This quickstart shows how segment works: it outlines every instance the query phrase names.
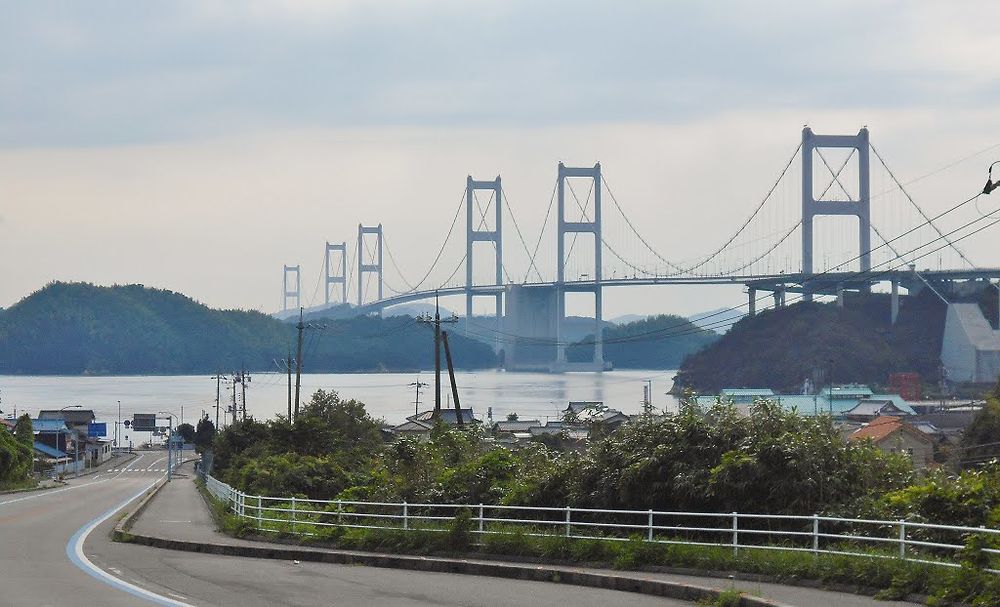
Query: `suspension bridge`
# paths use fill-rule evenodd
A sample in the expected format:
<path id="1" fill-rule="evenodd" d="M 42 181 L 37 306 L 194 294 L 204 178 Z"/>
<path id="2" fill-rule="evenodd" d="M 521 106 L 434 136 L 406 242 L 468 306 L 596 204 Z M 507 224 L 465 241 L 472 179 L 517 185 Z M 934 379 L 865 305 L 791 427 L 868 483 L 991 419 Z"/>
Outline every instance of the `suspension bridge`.
<path id="1" fill-rule="evenodd" d="M 852 135 L 821 135 L 805 127 L 800 141 L 776 179 L 740 225 L 710 251 L 697 257 L 674 259 L 662 254 L 629 216 L 609 186 L 600 164 L 576 168 L 559 163 L 543 224 L 533 245 L 522 231 L 499 176 L 488 181 L 469 178 L 440 250 L 418 281 L 408 281 L 390 247 L 383 225 L 358 225 L 355 244 L 326 242 L 318 288 L 324 288 L 323 302 L 306 307 L 310 315 L 344 305 L 355 305 L 354 313 L 380 313 L 391 306 L 449 296 L 465 296 L 465 332 L 494 343 L 509 370 L 596 371 L 609 368 L 603 356 L 603 292 L 604 288 L 667 285 L 739 285 L 747 294 L 746 302 L 704 318 L 709 328 L 727 326 L 745 314 L 821 297 L 834 298 L 843 306 L 845 292 L 870 292 L 875 285 L 889 285 L 892 323 L 899 314 L 901 289 L 912 295 L 928 289 L 945 302 L 960 282 L 988 283 L 1000 277 L 1000 269 L 975 265 L 964 251 L 962 242 L 985 233 L 1000 221 L 1000 207 L 982 208 L 981 199 L 990 187 L 932 214 L 919 205 L 870 141 L 867 127 Z M 593 297 L 593 359 L 585 363 L 567 361 L 566 297 L 578 293 Z M 300 266 L 284 266 L 281 319 L 297 315 L 302 303 Z M 504 223 L 509 218 L 520 246 L 505 256 Z M 547 233 L 555 239 L 555 260 L 538 255 Z M 486 316 L 474 316 L 474 300 L 492 299 L 492 312 Z M 465 239 L 461 239 L 455 228 L 465 210 Z M 486 252 L 489 264 L 476 265 L 473 258 Z"/>

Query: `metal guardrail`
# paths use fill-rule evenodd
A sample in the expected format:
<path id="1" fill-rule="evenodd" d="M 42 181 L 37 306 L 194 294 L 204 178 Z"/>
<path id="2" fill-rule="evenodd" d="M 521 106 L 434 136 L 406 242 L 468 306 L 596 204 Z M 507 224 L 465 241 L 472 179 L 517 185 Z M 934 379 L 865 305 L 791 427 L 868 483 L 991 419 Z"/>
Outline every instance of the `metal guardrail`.
<path id="1" fill-rule="evenodd" d="M 777 515 L 742 513 L 717 513 L 468 504 L 397 503 L 271 497 L 246 494 L 209 475 L 200 474 L 209 493 L 228 504 L 232 513 L 253 522 L 258 531 L 310 535 L 325 527 L 444 531 L 460 509 L 469 509 L 474 532 L 481 535 L 521 533 L 528 536 L 558 536 L 570 539 L 624 541 L 638 539 L 652 543 L 727 548 L 736 556 L 742 550 L 777 550 L 875 558 L 897 558 L 912 562 L 960 568 L 959 552 L 965 550 L 969 536 L 977 535 L 987 540 L 981 549 L 988 560 L 1000 561 L 1000 529 L 941 525 L 903 520 L 854 519 L 813 515 Z M 986 569 L 999 574 L 1000 569 Z"/>

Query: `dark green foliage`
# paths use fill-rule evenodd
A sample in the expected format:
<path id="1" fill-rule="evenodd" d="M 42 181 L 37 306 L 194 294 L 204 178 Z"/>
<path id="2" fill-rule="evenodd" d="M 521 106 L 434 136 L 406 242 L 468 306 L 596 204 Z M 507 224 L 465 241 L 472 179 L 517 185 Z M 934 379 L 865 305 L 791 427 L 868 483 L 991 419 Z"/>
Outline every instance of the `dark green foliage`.
<path id="1" fill-rule="evenodd" d="M 282 418 L 265 423 L 250 419 L 232 424 L 216 436 L 213 446 L 215 474 L 226 482 L 249 492 L 273 496 L 299 496 L 320 499 L 331 499 L 355 483 L 354 476 L 366 473 L 383 447 L 378 422 L 366 414 L 363 404 L 353 400 L 342 401 L 336 393 L 319 390 L 304 406 L 293 424 Z"/>
<path id="2" fill-rule="evenodd" d="M 447 531 L 447 541 L 449 549 L 458 552 L 464 552 L 470 548 L 472 541 L 471 535 L 473 527 L 471 511 L 467 508 L 462 508 L 457 511 Z"/>
<path id="3" fill-rule="evenodd" d="M 616 368 L 663 369 L 676 369 L 687 356 L 702 349 L 718 340 L 719 336 L 713 331 L 701 330 L 685 318 L 673 315 L 656 315 L 642 320 L 605 328 L 603 332 L 605 360 L 611 361 Z M 567 352 L 568 360 L 576 362 L 592 360 L 593 355 L 593 335 L 570 347 Z"/>
<path id="4" fill-rule="evenodd" d="M 835 505 L 850 503 L 866 495 L 903 487 L 910 478 L 910 465 L 901 458 L 887 455 L 866 443 L 844 443 L 828 417 L 802 417 L 771 403 L 759 401 L 748 416 L 740 415 L 734 407 L 719 404 L 707 411 L 685 406 L 680 415 L 637 420 L 595 443 L 583 454 L 559 458 L 555 471 L 524 492 L 523 498 L 533 505 L 571 504 L 580 507 L 705 511 L 716 512 L 747 511 L 800 514 L 822 511 Z"/>
<path id="5" fill-rule="evenodd" d="M 0 426 L 0 489 L 17 488 L 23 487 L 30 480 L 34 452 L 33 441 L 30 434 L 26 437 L 24 428 L 30 433 L 31 429 L 30 415 L 25 426 L 22 416 L 15 427 L 15 433 L 9 432 L 5 426 Z"/>
<path id="6" fill-rule="evenodd" d="M 24 447 L 33 451 L 34 445 L 34 436 L 32 420 L 30 415 L 26 413 L 18 417 L 14 430 L 14 434 L 18 442 Z"/>
<path id="7" fill-rule="evenodd" d="M 256 311 L 213 310 L 181 294 L 137 285 L 102 287 L 89 284 L 53 282 L 0 313 L 0 374 L 65 374 L 206 373 L 245 366 L 250 370 L 273 369 L 273 358 L 282 355 L 295 340 L 295 327 Z M 307 372 L 338 371 L 406 370 L 424 368 L 432 364 L 433 348 L 425 328 L 408 317 L 359 317 L 327 321 L 304 364 Z M 495 366 L 496 359 L 490 347 L 455 334 L 451 343 L 456 365 L 463 369 Z"/>
<path id="8" fill-rule="evenodd" d="M 896 326 L 890 324 L 888 295 L 878 294 L 849 298 L 846 308 L 839 308 L 833 303 L 798 303 L 784 308 L 767 310 L 755 316 L 742 319 L 723 337 L 703 350 L 688 357 L 681 366 L 675 381 L 676 388 L 692 388 L 701 392 L 714 392 L 725 387 L 768 387 L 779 391 L 797 392 L 805 379 L 829 374 L 835 381 L 859 381 L 878 385 L 886 382 L 890 372 L 919 372 L 927 381 L 937 378 L 945 307 L 933 294 L 923 293 L 905 300 Z"/>
<path id="9" fill-rule="evenodd" d="M 196 433 L 195 427 L 188 423 L 177 425 L 176 432 L 186 443 L 193 443 L 195 439 Z"/>
<path id="10" fill-rule="evenodd" d="M 960 457 L 960 464 L 967 466 L 978 465 L 994 459 L 1000 459 L 1000 381 L 987 396 L 985 404 L 962 434 Z"/>
<path id="11" fill-rule="evenodd" d="M 202 453 L 206 450 L 211 448 L 216 434 L 216 429 L 214 424 L 206 415 L 199 420 L 196 428 L 193 442 L 198 453 Z"/>

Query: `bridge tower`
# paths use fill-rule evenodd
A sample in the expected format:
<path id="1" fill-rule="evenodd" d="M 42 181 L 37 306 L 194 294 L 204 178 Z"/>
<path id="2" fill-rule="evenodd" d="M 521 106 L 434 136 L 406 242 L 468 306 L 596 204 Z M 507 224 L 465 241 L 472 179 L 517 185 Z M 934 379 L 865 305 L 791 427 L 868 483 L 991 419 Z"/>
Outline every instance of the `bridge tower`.
<path id="1" fill-rule="evenodd" d="M 813 274 L 813 219 L 817 216 L 825 215 L 856 216 L 859 221 L 859 248 L 860 270 L 867 273 L 871 268 L 871 246 L 869 136 L 868 128 L 862 128 L 857 135 L 816 135 L 806 126 L 802 132 L 802 273 Z M 858 156 L 858 200 L 815 200 L 813 177 L 814 151 L 824 148 L 856 149 Z M 803 294 L 804 301 L 812 301 L 812 294 L 806 289 Z"/>
<path id="2" fill-rule="evenodd" d="M 382 224 L 372 227 L 359 224 L 358 228 L 357 251 L 357 264 L 358 284 L 357 301 L 359 307 L 363 305 L 364 289 L 364 275 L 369 272 L 377 274 L 377 296 L 379 300 L 383 299 L 383 231 Z M 366 256 L 367 249 L 365 235 L 376 235 L 375 252 Z"/>
<path id="3" fill-rule="evenodd" d="M 298 309 L 301 305 L 301 292 L 300 269 L 300 265 L 291 266 L 285 265 L 283 268 L 283 311 L 287 311 L 290 309 L 288 305 L 290 299 L 294 299 L 295 303 L 294 309 Z M 289 276 L 294 273 L 294 288 L 291 288 L 289 281 Z"/>
<path id="4" fill-rule="evenodd" d="M 565 316 L 566 292 L 593 292 L 595 300 L 595 338 L 593 364 L 604 369 L 603 349 L 602 276 L 601 170 L 600 162 L 591 167 L 566 167 L 561 161 L 558 166 L 557 196 L 558 200 L 557 259 L 557 274 L 556 361 L 557 366 L 566 366 L 566 348 L 564 344 L 563 327 Z M 592 233 L 594 237 L 594 262 L 593 283 L 567 285 L 565 278 L 566 253 L 565 248 L 565 236 L 570 233 Z M 565 193 L 566 179 L 573 178 L 592 178 L 594 195 L 594 215 L 592 221 L 567 222 L 565 214 Z"/>
<path id="5" fill-rule="evenodd" d="M 330 305 L 330 285 L 335 284 L 341 285 L 342 297 L 342 303 L 347 304 L 348 300 L 347 287 L 347 255 L 346 242 L 338 244 L 333 244 L 326 242 L 324 262 L 325 282 L 325 301 L 326 305 Z M 331 253 L 340 252 L 340 258 L 339 269 L 339 274 L 335 275 L 331 274 Z"/>
<path id="6" fill-rule="evenodd" d="M 476 294 L 476 290 L 473 284 L 474 250 L 474 242 L 493 242 L 495 254 L 495 276 L 493 285 L 498 287 L 503 284 L 502 225 L 502 189 L 500 176 L 490 181 L 477 181 L 468 175 L 466 193 L 467 222 L 466 282 L 465 291 L 466 306 L 465 327 L 467 334 L 473 314 L 473 299 Z M 477 218 L 474 209 L 476 191 L 492 191 L 495 210 L 495 228 L 491 230 L 479 230 Z M 497 290 L 495 294 L 482 294 L 495 297 L 496 333 L 497 337 L 494 348 L 498 353 L 501 348 L 500 338 L 503 330 L 503 290 Z"/>

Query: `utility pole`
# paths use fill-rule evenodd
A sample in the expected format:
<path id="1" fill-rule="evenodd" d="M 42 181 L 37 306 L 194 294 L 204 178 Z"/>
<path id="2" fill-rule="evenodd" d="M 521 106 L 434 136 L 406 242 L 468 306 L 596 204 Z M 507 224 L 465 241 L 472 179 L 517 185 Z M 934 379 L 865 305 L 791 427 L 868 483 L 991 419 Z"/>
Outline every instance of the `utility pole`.
<path id="1" fill-rule="evenodd" d="M 221 395 L 221 380 L 225 377 L 218 373 L 211 379 L 216 379 L 217 383 L 217 389 L 215 411 L 215 427 L 216 431 L 220 431 L 219 420 L 220 399 Z"/>
<path id="2" fill-rule="evenodd" d="M 296 326 L 297 332 L 296 369 L 294 404 L 294 415 L 296 419 L 299 413 L 300 393 L 302 362 L 303 334 L 305 327 L 303 320 L 304 309 L 300 306 L 300 316 L 299 321 Z"/>
<path id="3" fill-rule="evenodd" d="M 420 394 L 421 388 L 429 386 L 428 384 L 420 381 L 418 376 L 418 380 L 409 384 L 410 387 L 415 387 L 416 394 L 415 401 L 415 415 L 419 413 L 420 398 Z"/>
<path id="4" fill-rule="evenodd" d="M 452 393 L 455 402 L 456 420 L 458 428 L 462 428 L 464 423 L 454 371 L 448 340 L 447 332 L 443 330 L 442 336 Z"/>
<path id="5" fill-rule="evenodd" d="M 287 384 L 288 400 L 287 404 L 288 410 L 288 419 L 290 424 L 292 421 L 292 360 L 290 347 L 289 347 L 285 363 L 287 374 Z"/>
<path id="6" fill-rule="evenodd" d="M 433 319 L 426 317 L 416 319 L 420 322 L 427 324 L 433 324 L 434 330 L 435 356 L 435 404 L 433 417 L 436 419 L 440 416 L 441 406 L 441 322 L 454 323 L 458 322 L 458 318 L 453 316 L 449 319 L 442 321 L 440 317 L 439 298 L 437 292 L 435 294 L 435 313 Z"/>
<path id="7" fill-rule="evenodd" d="M 234 376 L 234 393 L 235 391 L 235 383 L 239 383 L 241 386 L 242 401 L 241 414 L 242 412 L 241 419 L 245 421 L 246 419 L 246 384 L 252 381 L 251 375 L 246 372 L 245 367 L 241 367 L 240 372 Z M 234 405 L 235 403 L 235 395 L 234 397 Z"/>
<path id="8" fill-rule="evenodd" d="M 235 372 L 234 375 L 232 385 L 232 402 L 230 410 L 230 415 L 231 413 L 233 423 L 237 423 L 237 414 L 238 410 L 236 392 L 237 394 L 237 378 Z"/>

